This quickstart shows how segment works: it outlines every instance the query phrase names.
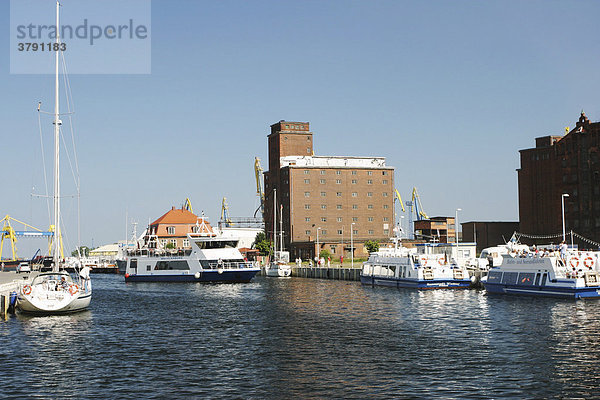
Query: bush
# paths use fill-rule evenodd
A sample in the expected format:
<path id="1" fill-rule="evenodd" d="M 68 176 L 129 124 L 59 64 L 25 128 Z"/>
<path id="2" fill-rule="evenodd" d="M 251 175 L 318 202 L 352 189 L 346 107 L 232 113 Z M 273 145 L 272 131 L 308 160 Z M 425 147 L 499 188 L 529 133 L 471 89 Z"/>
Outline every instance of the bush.
<path id="1" fill-rule="evenodd" d="M 377 252 L 379 249 L 379 241 L 375 240 L 367 240 L 364 245 L 368 252 L 370 253 Z"/>
<path id="2" fill-rule="evenodd" d="M 319 258 L 324 258 L 326 260 L 331 256 L 330 252 L 326 249 L 322 249 L 319 254 Z"/>

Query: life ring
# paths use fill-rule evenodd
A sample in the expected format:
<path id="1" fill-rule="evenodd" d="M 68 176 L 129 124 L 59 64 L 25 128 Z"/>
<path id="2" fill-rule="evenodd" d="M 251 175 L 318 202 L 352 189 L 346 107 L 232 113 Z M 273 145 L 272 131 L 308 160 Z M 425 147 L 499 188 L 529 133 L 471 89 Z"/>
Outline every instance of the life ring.
<path id="1" fill-rule="evenodd" d="M 445 259 L 444 257 L 440 257 L 438 260 L 438 264 L 441 266 L 445 265 Z"/>
<path id="2" fill-rule="evenodd" d="M 427 258 L 423 258 L 421 259 L 420 260 L 421 264 L 424 268 L 427 264 Z"/>
<path id="3" fill-rule="evenodd" d="M 577 267 L 579 264 L 579 259 L 576 257 L 572 257 L 569 262 L 572 268 L 577 268 Z"/>
<path id="4" fill-rule="evenodd" d="M 30 285 L 26 285 L 24 286 L 23 287 L 22 292 L 24 295 L 28 295 L 31 294 L 32 290 L 32 287 Z"/>
<path id="5" fill-rule="evenodd" d="M 594 260 L 593 258 L 588 256 L 584 260 L 584 264 L 587 268 L 591 269 L 594 265 Z"/>
<path id="6" fill-rule="evenodd" d="M 69 292 L 72 296 L 73 295 L 77 294 L 79 290 L 77 285 L 73 285 L 69 286 Z"/>

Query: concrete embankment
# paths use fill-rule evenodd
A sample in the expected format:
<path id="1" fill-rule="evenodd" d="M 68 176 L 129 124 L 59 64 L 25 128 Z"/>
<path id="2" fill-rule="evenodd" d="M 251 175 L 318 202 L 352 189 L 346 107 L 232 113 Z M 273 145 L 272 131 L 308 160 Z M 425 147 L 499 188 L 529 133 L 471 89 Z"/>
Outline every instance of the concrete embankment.
<path id="1" fill-rule="evenodd" d="M 18 274 L 15 272 L 0 272 L 0 319 L 6 319 L 8 311 L 10 297 L 10 293 L 18 290 L 19 285 L 19 281 L 23 279 L 28 279 L 28 274 Z"/>
<path id="2" fill-rule="evenodd" d="M 292 266 L 292 276 L 295 277 L 308 278 L 341 280 L 356 281 L 360 281 L 360 274 L 361 268 L 322 267 L 320 268 L 302 267 Z"/>

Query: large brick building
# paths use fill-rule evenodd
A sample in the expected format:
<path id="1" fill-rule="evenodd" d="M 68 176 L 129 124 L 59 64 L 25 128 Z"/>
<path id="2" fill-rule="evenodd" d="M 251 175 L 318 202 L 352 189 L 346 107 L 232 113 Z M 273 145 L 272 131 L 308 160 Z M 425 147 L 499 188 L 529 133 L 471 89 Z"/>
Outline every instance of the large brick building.
<path id="1" fill-rule="evenodd" d="M 291 258 L 312 258 L 325 248 L 337 258 L 342 255 L 350 257 L 352 235 L 355 257 L 365 255 L 364 242 L 368 240 L 386 240 L 391 236 L 394 225 L 394 168 L 385 165 L 385 157 L 335 157 L 313 156 L 313 135 L 307 122 L 281 121 L 272 125 L 268 139 L 269 169 L 265 174 L 265 222 L 267 234 L 271 238 L 273 231 L 273 195 L 276 188 L 278 205 L 283 206 L 283 227 L 285 247 L 290 251 Z"/>
<path id="2" fill-rule="evenodd" d="M 524 233 L 547 235 L 562 233 L 562 217 L 561 202 L 562 194 L 570 195 L 565 200 L 565 219 L 567 232 L 571 230 L 596 242 L 600 242 L 600 123 L 591 123 L 583 111 L 576 126 L 564 136 L 548 136 L 536 138 L 536 148 L 520 150 L 521 166 L 518 170 L 520 230 Z M 588 243 L 579 241 L 580 247 L 587 248 L 593 247 Z"/>

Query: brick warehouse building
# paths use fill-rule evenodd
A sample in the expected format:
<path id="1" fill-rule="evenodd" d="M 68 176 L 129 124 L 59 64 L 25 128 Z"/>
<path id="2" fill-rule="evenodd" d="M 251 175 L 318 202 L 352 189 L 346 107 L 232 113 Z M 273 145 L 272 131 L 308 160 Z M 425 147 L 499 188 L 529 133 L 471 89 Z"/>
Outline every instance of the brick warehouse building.
<path id="1" fill-rule="evenodd" d="M 304 259 L 314 258 L 321 250 L 326 249 L 338 260 L 341 255 L 350 258 L 351 230 L 354 247 L 354 257 L 365 256 L 364 242 L 368 240 L 388 241 L 394 226 L 394 169 L 385 165 L 385 157 L 335 157 L 313 156 L 313 134 L 309 131 L 309 122 L 292 122 L 283 120 L 272 125 L 268 140 L 269 168 L 264 174 L 265 182 L 265 224 L 268 237 L 273 234 L 273 190 L 277 189 L 277 203 L 283 205 L 283 227 L 285 247 L 290 251 L 291 260 L 300 257 Z M 319 243 L 317 251 L 317 234 Z"/>
<path id="2" fill-rule="evenodd" d="M 563 136 L 548 136 L 536 138 L 536 148 L 520 150 L 521 166 L 518 170 L 520 230 L 524 233 L 547 235 L 562 233 L 562 217 L 561 202 L 562 194 L 570 195 L 565 200 L 565 220 L 567 233 L 571 230 L 596 242 L 600 242 L 600 123 L 591 123 L 583 111 L 575 127 Z M 590 243 L 575 240 L 583 248 L 593 248 Z"/>

